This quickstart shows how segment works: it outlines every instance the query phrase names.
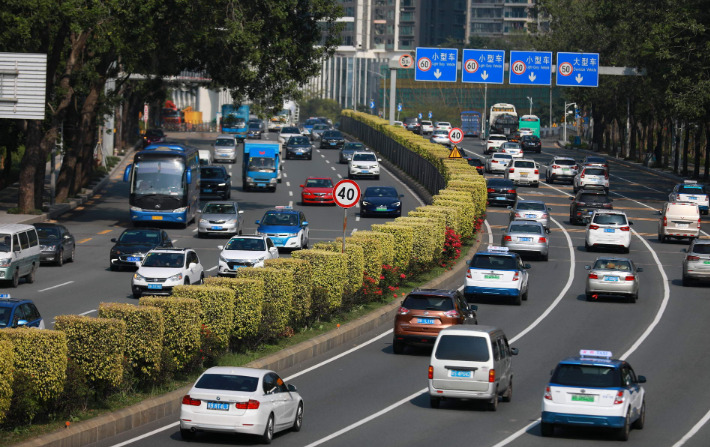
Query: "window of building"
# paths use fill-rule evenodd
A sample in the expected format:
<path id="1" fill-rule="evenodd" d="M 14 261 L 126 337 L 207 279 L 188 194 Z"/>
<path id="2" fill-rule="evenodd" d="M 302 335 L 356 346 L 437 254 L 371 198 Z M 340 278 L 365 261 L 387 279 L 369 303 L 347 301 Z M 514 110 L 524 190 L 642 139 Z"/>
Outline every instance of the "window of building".
<path id="1" fill-rule="evenodd" d="M 402 26 L 401 24 L 400 29 L 400 35 L 403 36 L 412 36 L 413 34 L 413 26 L 407 25 Z"/>

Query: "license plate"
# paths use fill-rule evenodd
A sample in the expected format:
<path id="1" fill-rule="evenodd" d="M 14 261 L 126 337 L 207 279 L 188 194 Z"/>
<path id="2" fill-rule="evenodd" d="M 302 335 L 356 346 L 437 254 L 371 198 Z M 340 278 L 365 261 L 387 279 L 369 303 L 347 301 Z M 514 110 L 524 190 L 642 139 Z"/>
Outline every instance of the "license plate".
<path id="1" fill-rule="evenodd" d="M 527 177 L 528 175 L 528 173 L 523 172 L 522 174 L 521 172 L 521 177 Z"/>
<path id="2" fill-rule="evenodd" d="M 569 172 L 570 170 L 570 168 L 563 168 L 563 170 L 562 168 L 563 172 Z"/>
<path id="3" fill-rule="evenodd" d="M 450 377 L 463 378 L 471 378 L 472 376 L 472 372 L 470 371 L 449 370 L 449 375 Z"/>
<path id="4" fill-rule="evenodd" d="M 619 278 L 615 276 L 605 276 L 604 279 L 606 281 L 612 282 L 616 282 L 619 281 Z"/>
<path id="5" fill-rule="evenodd" d="M 536 215 L 534 214 L 526 214 L 525 217 L 528 218 L 536 218 Z"/>
<path id="6" fill-rule="evenodd" d="M 361 173 L 363 174 L 367 174 L 370 172 L 367 170 L 362 170 Z"/>
<path id="7" fill-rule="evenodd" d="M 139 257 L 128 257 L 127 260 L 129 262 L 138 262 L 142 259 Z"/>
<path id="8" fill-rule="evenodd" d="M 335 146 L 336 144 L 336 142 L 330 142 L 331 147 L 332 146 Z"/>
<path id="9" fill-rule="evenodd" d="M 506 198 L 504 197 L 496 197 L 493 199 L 498 200 L 506 200 Z"/>
<path id="10" fill-rule="evenodd" d="M 703 261 L 703 264 L 706 265 L 710 265 L 710 261 Z"/>
<path id="11" fill-rule="evenodd" d="M 434 323 L 434 319 L 432 318 L 417 318 L 417 323 L 420 324 L 424 324 L 433 325 Z"/>
<path id="12" fill-rule="evenodd" d="M 616 230 L 612 228 L 611 228 L 604 229 L 604 232 L 607 233 L 614 233 L 615 231 Z"/>
<path id="13" fill-rule="evenodd" d="M 587 214 L 591 216 L 593 213 L 593 211 L 588 211 Z"/>
<path id="14" fill-rule="evenodd" d="M 677 224 L 677 227 L 680 228 L 684 229 L 688 228 L 688 224 L 687 223 L 683 223 L 681 224 Z"/>
<path id="15" fill-rule="evenodd" d="M 587 395 L 572 395 L 571 398 L 572 401 L 581 402 L 595 402 L 595 396 Z"/>
<path id="16" fill-rule="evenodd" d="M 500 279 L 500 275 L 496 275 L 489 274 L 485 275 L 484 274 L 484 279 Z"/>
<path id="17" fill-rule="evenodd" d="M 151 219 L 154 220 L 163 220 L 163 216 L 151 216 Z"/>
<path id="18" fill-rule="evenodd" d="M 693 196 L 689 197 L 689 200 L 697 200 L 697 197 Z"/>
<path id="19" fill-rule="evenodd" d="M 212 225 L 211 230 L 222 230 L 222 227 L 220 226 L 213 226 Z"/>
<path id="20" fill-rule="evenodd" d="M 532 241 L 532 238 L 530 237 L 518 237 L 519 241 L 523 241 L 527 242 Z"/>
<path id="21" fill-rule="evenodd" d="M 375 209 L 378 211 L 387 211 L 387 207 L 385 206 L 379 206 Z"/>
<path id="22" fill-rule="evenodd" d="M 150 289 L 162 289 L 162 284 L 148 284 L 147 288 Z"/>
<path id="23" fill-rule="evenodd" d="M 213 402 L 207 402 L 207 409 L 210 410 L 217 410 L 228 411 L 229 409 L 229 404 L 227 403 Z"/>
<path id="24" fill-rule="evenodd" d="M 212 192 L 212 189 L 203 189 L 203 192 L 208 193 Z"/>

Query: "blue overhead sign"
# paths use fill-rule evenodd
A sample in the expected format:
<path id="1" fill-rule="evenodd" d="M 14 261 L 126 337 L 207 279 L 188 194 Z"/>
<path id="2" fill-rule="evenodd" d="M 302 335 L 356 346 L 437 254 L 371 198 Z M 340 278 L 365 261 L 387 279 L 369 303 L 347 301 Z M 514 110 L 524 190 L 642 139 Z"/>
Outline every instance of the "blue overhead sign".
<path id="1" fill-rule="evenodd" d="M 462 63 L 462 82 L 477 83 L 503 84 L 504 80 L 505 51 L 501 50 L 494 50 L 464 49 Z"/>
<path id="2" fill-rule="evenodd" d="M 551 85 L 552 61 L 552 52 L 520 51 L 510 51 L 510 57 L 509 84 L 530 85 Z"/>
<path id="3" fill-rule="evenodd" d="M 372 101 L 370 103 L 370 108 L 373 109 L 375 108 L 375 103 L 376 102 Z"/>
<path id="4" fill-rule="evenodd" d="M 400 103 L 398 103 L 397 107 L 397 111 L 401 112 L 402 110 L 402 104 Z"/>
<path id="5" fill-rule="evenodd" d="M 417 47 L 416 52 L 415 81 L 455 82 L 457 79 L 457 72 L 458 50 L 445 48 L 421 48 Z"/>
<path id="6" fill-rule="evenodd" d="M 579 53 L 557 52 L 557 62 L 556 85 L 561 86 L 598 87 L 599 73 L 599 53 Z"/>

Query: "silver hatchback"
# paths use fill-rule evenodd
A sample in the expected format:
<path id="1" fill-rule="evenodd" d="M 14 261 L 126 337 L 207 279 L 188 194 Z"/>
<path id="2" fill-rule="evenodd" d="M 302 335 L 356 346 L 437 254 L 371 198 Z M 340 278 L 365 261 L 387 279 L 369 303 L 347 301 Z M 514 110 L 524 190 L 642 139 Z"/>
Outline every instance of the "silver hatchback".
<path id="1" fill-rule="evenodd" d="M 694 239 L 686 251 L 686 256 L 683 261 L 683 267 L 682 280 L 683 286 L 689 286 L 693 281 L 700 280 L 710 281 L 710 240 L 706 239 Z"/>
<path id="2" fill-rule="evenodd" d="M 541 257 L 544 261 L 548 261 L 549 243 L 547 236 L 550 230 L 546 230 L 542 224 L 534 220 L 513 220 L 504 231 L 501 242 L 501 246 L 506 247 L 510 250 L 519 254 L 532 253 Z"/>
<path id="3" fill-rule="evenodd" d="M 633 303 L 637 301 L 640 281 L 638 275 L 644 269 L 636 266 L 632 260 L 628 258 L 606 257 L 601 257 L 596 260 L 594 264 L 585 266 L 589 272 L 586 283 L 585 293 L 587 301 L 592 301 L 597 299 L 601 296 L 625 296 L 628 302 Z"/>
<path id="4" fill-rule="evenodd" d="M 520 200 L 513 206 L 509 206 L 508 209 L 510 210 L 509 221 L 521 219 L 534 220 L 542 224 L 546 230 L 549 230 L 550 213 L 551 209 L 547 207 L 545 203 L 541 201 L 527 200 Z"/>
<path id="5" fill-rule="evenodd" d="M 202 237 L 213 234 L 226 235 L 230 236 L 240 234 L 242 234 L 243 228 L 243 224 L 242 215 L 245 211 L 239 209 L 238 203 L 233 201 L 212 201 L 206 203 L 200 213 L 198 221 L 198 237 Z"/>

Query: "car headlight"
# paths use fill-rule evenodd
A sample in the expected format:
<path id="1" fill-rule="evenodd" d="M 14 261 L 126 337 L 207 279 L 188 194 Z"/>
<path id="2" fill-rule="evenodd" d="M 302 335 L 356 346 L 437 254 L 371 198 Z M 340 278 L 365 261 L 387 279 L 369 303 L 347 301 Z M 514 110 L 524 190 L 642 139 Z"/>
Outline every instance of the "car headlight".
<path id="1" fill-rule="evenodd" d="M 182 273 L 178 273 L 167 278 L 167 281 L 180 281 L 184 278 L 183 277 Z"/>
<path id="2" fill-rule="evenodd" d="M 142 208 L 135 206 L 131 206 L 130 209 L 130 211 L 134 211 L 137 212 L 142 211 Z"/>
<path id="3" fill-rule="evenodd" d="M 173 213 L 182 213 L 186 212 L 188 208 L 186 207 L 180 207 L 182 208 L 178 208 L 174 210 L 173 209 Z"/>
<path id="4" fill-rule="evenodd" d="M 275 178 L 271 178 L 269 182 L 269 183 L 274 184 L 272 183 L 277 183 L 277 179 Z"/>
<path id="5" fill-rule="evenodd" d="M 55 251 L 57 247 L 57 245 L 41 245 L 40 248 L 43 251 Z"/>
<path id="6" fill-rule="evenodd" d="M 401 204 L 401 202 L 394 202 L 392 205 L 396 207 L 399 207 Z"/>
<path id="7" fill-rule="evenodd" d="M 226 183 L 220 183 L 217 185 L 221 187 L 226 186 Z"/>
<path id="8" fill-rule="evenodd" d="M 370 205 L 370 202 L 366 201 L 362 201 L 362 206 L 366 206 Z"/>
<path id="9" fill-rule="evenodd" d="M 246 177 L 246 182 L 251 183 L 253 182 L 253 178 L 249 177 Z"/>
<path id="10" fill-rule="evenodd" d="M 227 263 L 228 261 L 224 256 L 220 255 L 219 256 L 219 261 Z"/>
<path id="11" fill-rule="evenodd" d="M 200 219 L 199 222 L 199 224 L 207 224 L 208 222 L 208 220 L 204 219 Z"/>
<path id="12" fill-rule="evenodd" d="M 145 277 L 140 274 L 136 272 L 135 274 L 134 272 L 134 280 L 143 281 L 147 280 L 146 279 Z"/>

